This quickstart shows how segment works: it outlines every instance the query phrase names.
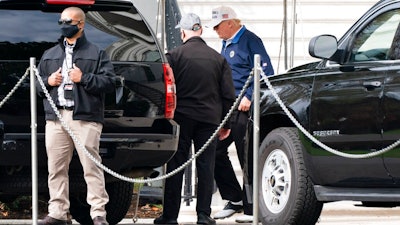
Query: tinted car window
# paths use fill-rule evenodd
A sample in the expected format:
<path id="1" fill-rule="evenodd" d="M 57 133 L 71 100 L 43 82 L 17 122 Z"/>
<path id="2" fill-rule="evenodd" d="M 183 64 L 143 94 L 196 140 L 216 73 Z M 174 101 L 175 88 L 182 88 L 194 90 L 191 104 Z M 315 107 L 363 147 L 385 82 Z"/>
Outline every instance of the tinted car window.
<path id="1" fill-rule="evenodd" d="M 107 52 L 113 63 L 116 74 L 121 80 L 118 85 L 116 93 L 107 94 L 105 105 L 105 132 L 126 126 L 128 130 L 132 128 L 132 124 L 119 122 L 115 125 L 115 118 L 124 117 L 145 117 L 152 118 L 164 116 L 164 105 L 165 101 L 163 69 L 162 64 L 165 59 L 153 34 L 134 7 L 126 11 L 90 11 L 86 13 L 85 33 L 89 40 Z M 57 44 L 57 40 L 61 35 L 58 23 L 60 12 L 45 12 L 38 10 L 8 10 L 0 10 L 1 31 L 0 36 L 0 100 L 6 96 L 18 81 L 28 67 L 30 57 L 35 57 L 38 63 L 44 51 Z M 29 112 L 20 110 L 20 105 L 30 105 L 29 92 L 29 78 L 22 81 L 22 85 L 6 103 L 5 107 L 0 108 L 1 117 L 8 131 L 17 132 L 28 131 Z M 44 131 L 44 121 L 42 101 L 38 100 L 38 132 Z M 6 115 L 20 116 L 17 120 Z"/>
<path id="2" fill-rule="evenodd" d="M 161 55 L 148 28 L 141 22 L 140 24 L 136 22 L 137 12 L 88 12 L 86 20 L 85 32 L 89 40 L 103 49 L 105 49 L 113 61 L 136 61 L 157 62 L 161 61 Z M 40 60 L 43 51 L 56 44 L 56 40 L 60 37 L 59 27 L 57 23 L 60 13 L 45 13 L 38 11 L 17 11 L 8 10 L 0 12 L 0 20 L 2 24 L 2 30 L 8 30 L 0 33 L 0 60 L 11 59 L 15 59 L 27 60 L 31 57 L 35 57 Z M 27 46 L 36 46 L 29 52 L 24 51 Z M 27 54 L 21 54 L 22 51 Z"/>
<path id="3" fill-rule="evenodd" d="M 390 48 L 395 36 L 400 20 L 400 10 L 394 10 L 382 14 L 376 18 L 363 29 L 357 36 L 354 42 L 352 53 L 351 61 L 357 62 L 360 61 L 366 61 L 387 60 L 389 59 L 388 55 Z"/>

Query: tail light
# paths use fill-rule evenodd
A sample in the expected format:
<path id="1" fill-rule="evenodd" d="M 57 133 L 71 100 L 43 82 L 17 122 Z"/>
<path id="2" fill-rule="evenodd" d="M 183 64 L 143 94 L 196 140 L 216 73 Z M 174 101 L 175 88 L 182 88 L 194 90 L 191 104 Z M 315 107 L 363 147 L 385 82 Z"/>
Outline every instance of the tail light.
<path id="1" fill-rule="evenodd" d="M 95 2 L 95 0 L 46 0 L 47 4 L 54 5 L 93 5 Z"/>
<path id="2" fill-rule="evenodd" d="M 176 89 L 174 77 L 172 69 L 167 62 L 163 64 L 164 80 L 166 93 L 165 106 L 165 118 L 171 119 L 174 117 L 174 113 L 176 108 Z"/>

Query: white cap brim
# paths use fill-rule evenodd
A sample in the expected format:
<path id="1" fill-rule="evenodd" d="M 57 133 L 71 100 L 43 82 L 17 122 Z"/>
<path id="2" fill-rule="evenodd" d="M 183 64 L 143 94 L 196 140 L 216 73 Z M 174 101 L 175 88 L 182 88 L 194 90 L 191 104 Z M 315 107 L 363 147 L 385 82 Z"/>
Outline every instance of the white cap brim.
<path id="1" fill-rule="evenodd" d="M 225 20 L 221 20 L 219 19 L 217 20 L 210 20 L 212 21 L 204 26 L 208 28 L 213 28 L 218 25 L 223 21 Z"/>

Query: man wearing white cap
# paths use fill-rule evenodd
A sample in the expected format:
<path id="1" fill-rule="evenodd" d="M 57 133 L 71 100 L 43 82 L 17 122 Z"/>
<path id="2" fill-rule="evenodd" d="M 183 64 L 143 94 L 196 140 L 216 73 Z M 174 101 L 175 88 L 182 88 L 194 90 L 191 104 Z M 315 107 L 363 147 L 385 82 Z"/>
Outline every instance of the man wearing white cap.
<path id="1" fill-rule="evenodd" d="M 191 147 L 193 142 L 196 153 L 205 144 L 215 131 L 223 118 L 227 114 L 235 99 L 235 92 L 230 67 L 225 58 L 208 46 L 201 37 L 202 29 L 200 18 L 196 14 L 190 13 L 183 16 L 178 26 L 181 30 L 182 45 L 172 50 L 166 54 L 169 63 L 174 72 L 176 86 L 177 102 L 174 119 L 180 126 L 180 131 L 178 149 L 174 156 L 167 164 L 167 173 L 175 170 L 188 160 Z M 210 217 L 214 175 L 215 153 L 217 141 L 215 138 L 196 160 L 196 165 L 198 180 L 196 211 L 197 215 L 197 224 L 216 225 L 215 220 Z M 178 213 L 180 209 L 182 184 L 184 171 L 182 170 L 176 174 L 166 179 L 164 188 L 163 215 L 154 220 L 154 224 L 177 224 Z M 230 134 L 229 123 L 218 132 L 221 141 Z"/>
<path id="2" fill-rule="evenodd" d="M 218 143 L 216 153 L 215 174 L 214 174 L 217 185 L 222 198 L 228 200 L 225 208 L 214 215 L 214 219 L 222 219 L 230 216 L 237 212 L 244 211 L 244 215 L 237 217 L 236 222 L 253 222 L 252 201 L 252 151 L 245 152 L 244 138 L 246 134 L 249 112 L 253 91 L 253 82 L 251 82 L 244 95 L 237 109 L 233 114 L 231 118 L 231 132 L 229 137 Z M 273 75 L 274 71 L 267 53 L 261 39 L 242 25 L 235 12 L 232 8 L 226 6 L 222 6 L 212 10 L 212 19 L 210 23 L 207 27 L 213 28 L 222 40 L 222 48 L 221 53 L 227 60 L 231 67 L 236 94 L 238 96 L 244 85 L 251 71 L 254 67 L 254 55 L 259 53 L 263 72 L 267 75 Z M 238 157 L 242 168 L 244 180 L 242 189 L 237 179 L 228 155 L 228 148 L 232 142 L 235 142 Z"/>

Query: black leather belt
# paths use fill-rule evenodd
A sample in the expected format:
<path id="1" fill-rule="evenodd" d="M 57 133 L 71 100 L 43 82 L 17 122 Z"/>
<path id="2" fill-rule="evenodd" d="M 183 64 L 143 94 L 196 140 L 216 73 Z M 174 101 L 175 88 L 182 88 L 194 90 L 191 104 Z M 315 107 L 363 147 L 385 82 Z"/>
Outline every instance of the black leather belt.
<path id="1" fill-rule="evenodd" d="M 57 104 L 57 109 L 61 109 L 66 110 L 73 111 L 74 107 L 72 106 L 58 106 Z"/>

